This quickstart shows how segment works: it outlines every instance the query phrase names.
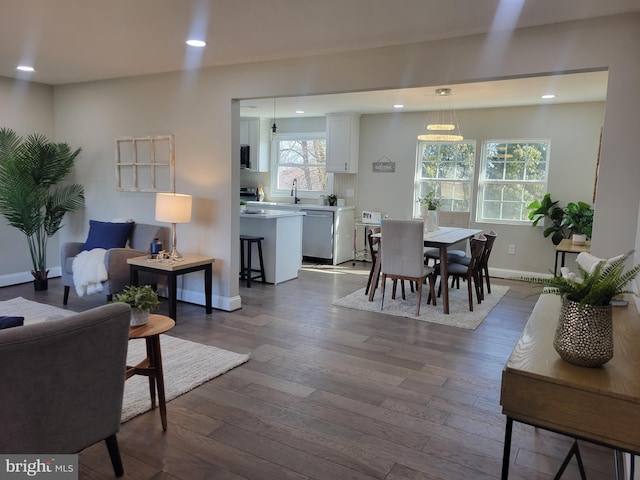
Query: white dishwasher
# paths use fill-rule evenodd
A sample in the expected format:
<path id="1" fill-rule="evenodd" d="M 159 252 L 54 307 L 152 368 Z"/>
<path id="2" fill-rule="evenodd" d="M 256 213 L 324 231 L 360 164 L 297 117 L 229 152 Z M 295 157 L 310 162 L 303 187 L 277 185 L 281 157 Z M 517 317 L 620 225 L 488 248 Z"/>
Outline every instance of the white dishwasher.
<path id="1" fill-rule="evenodd" d="M 334 226 L 334 211 L 301 209 L 306 214 L 303 218 L 302 251 L 302 256 L 323 259 L 332 260 L 333 256 Z"/>

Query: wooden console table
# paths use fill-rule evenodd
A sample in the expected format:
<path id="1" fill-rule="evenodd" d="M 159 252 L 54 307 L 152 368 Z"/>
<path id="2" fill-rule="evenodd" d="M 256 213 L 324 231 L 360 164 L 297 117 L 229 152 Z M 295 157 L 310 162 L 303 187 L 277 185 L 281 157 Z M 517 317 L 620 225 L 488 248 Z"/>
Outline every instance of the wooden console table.
<path id="1" fill-rule="evenodd" d="M 558 263 L 558 258 L 561 254 L 561 267 L 565 267 L 565 259 L 566 253 L 578 254 L 582 252 L 590 252 L 591 243 L 588 241 L 583 245 L 577 245 L 573 244 L 571 239 L 563 239 L 556 247 L 556 253 L 554 271 L 554 275 L 557 275 Z"/>
<path id="2" fill-rule="evenodd" d="M 544 293 L 537 302 L 529 320 L 503 371 L 500 405 L 507 418 L 503 458 L 502 479 L 508 479 L 512 426 L 513 420 L 613 448 L 618 451 L 636 454 L 640 451 L 640 365 L 640 320 L 635 306 L 614 307 L 614 357 L 600 369 L 576 366 L 562 360 L 553 348 L 553 339 L 561 305 L 560 296 Z"/>

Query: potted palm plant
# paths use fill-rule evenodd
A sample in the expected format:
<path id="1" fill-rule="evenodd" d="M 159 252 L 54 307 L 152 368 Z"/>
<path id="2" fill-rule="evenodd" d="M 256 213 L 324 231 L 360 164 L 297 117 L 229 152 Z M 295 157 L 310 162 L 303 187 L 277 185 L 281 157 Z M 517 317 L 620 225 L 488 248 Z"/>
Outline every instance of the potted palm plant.
<path id="1" fill-rule="evenodd" d="M 601 366 L 613 357 L 613 329 L 611 301 L 617 296 L 627 293 L 632 293 L 627 286 L 640 272 L 640 264 L 626 270 L 626 261 L 633 252 L 628 253 L 612 259 L 602 259 L 588 271 L 577 263 L 579 276 L 567 276 L 559 275 L 548 278 L 521 278 L 521 280 L 543 285 L 547 293 L 556 294 L 562 296 L 562 307 L 554 339 L 554 347 L 562 359 L 578 365 L 592 367 Z"/>
<path id="2" fill-rule="evenodd" d="M 10 225 L 18 229 L 26 235 L 32 262 L 32 272 L 35 290 L 47 290 L 48 273 L 46 258 L 47 242 L 62 226 L 61 222 L 66 212 L 76 211 L 84 206 L 84 191 L 82 185 L 74 184 L 56 186 L 68 177 L 81 150 L 80 148 L 73 150 L 65 143 L 53 143 L 42 134 L 31 134 L 25 140 L 10 128 L 1 128 L 0 133 L 0 212 Z"/>
<path id="3" fill-rule="evenodd" d="M 130 304 L 131 309 L 131 326 L 138 326 L 146 324 L 149 319 L 150 311 L 156 309 L 160 304 L 157 292 L 149 285 L 140 286 L 128 285 L 121 293 L 115 294 L 112 302 L 118 302 Z"/>

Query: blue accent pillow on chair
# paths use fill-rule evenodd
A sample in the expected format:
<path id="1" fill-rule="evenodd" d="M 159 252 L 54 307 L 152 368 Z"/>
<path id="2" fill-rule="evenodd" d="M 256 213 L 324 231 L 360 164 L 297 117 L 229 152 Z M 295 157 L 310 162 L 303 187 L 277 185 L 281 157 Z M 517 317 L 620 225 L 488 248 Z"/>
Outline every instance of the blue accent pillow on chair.
<path id="1" fill-rule="evenodd" d="M 126 244 L 134 224 L 129 223 L 102 222 L 94 220 L 90 220 L 90 228 L 88 236 L 82 250 L 90 250 L 96 248 L 102 248 L 106 249 L 115 248 L 123 248 Z"/>
<path id="2" fill-rule="evenodd" d="M 24 317 L 6 316 L 0 316 L 0 330 L 3 329 L 15 327 L 19 326 L 23 326 L 24 321 Z"/>

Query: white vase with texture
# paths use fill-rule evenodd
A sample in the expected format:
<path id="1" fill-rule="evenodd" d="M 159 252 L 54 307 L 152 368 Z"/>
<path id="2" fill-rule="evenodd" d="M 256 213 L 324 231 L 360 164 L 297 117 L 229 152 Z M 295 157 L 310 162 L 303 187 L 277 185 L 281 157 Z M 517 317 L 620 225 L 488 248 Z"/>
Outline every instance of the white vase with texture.
<path id="1" fill-rule="evenodd" d="M 134 327 L 144 325 L 149 322 L 150 310 L 148 309 L 141 310 L 137 309 L 131 309 L 131 315 L 130 326 Z"/>

